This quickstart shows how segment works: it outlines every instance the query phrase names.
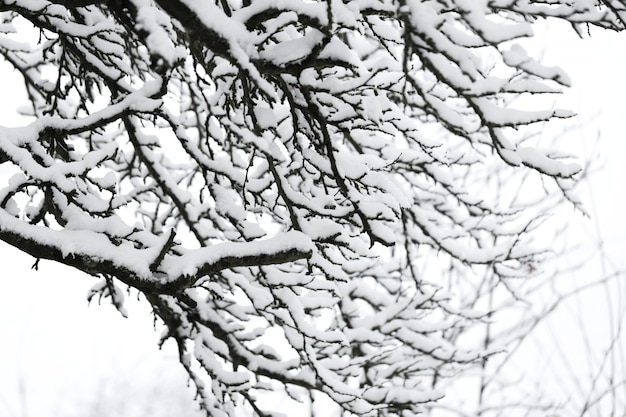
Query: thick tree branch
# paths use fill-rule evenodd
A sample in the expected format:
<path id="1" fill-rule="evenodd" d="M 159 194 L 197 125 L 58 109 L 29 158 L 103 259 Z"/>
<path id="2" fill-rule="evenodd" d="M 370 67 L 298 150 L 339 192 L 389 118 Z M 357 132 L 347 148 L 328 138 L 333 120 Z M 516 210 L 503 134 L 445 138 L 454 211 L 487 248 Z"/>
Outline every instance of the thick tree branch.
<path id="1" fill-rule="evenodd" d="M 0 240 L 9 244 L 38 259 L 52 260 L 78 269 L 91 275 L 109 275 L 143 292 L 158 294 L 176 294 L 194 285 L 197 280 L 204 276 L 217 273 L 225 269 L 232 268 L 279 264 L 310 258 L 312 254 L 312 243 L 305 235 L 295 232 L 290 232 L 276 238 L 255 242 L 225 243 L 190 251 L 181 256 L 170 256 L 162 260 L 164 272 L 151 273 L 149 265 L 142 266 L 141 260 L 145 255 L 145 250 L 133 249 L 128 245 L 121 247 L 109 242 L 106 236 L 92 232 L 87 236 L 69 231 L 60 231 L 46 230 L 46 239 L 36 235 L 44 229 L 38 226 L 20 225 L 21 233 L 10 226 L 19 221 L 0 211 Z M 108 253 L 116 257 L 107 259 Z"/>

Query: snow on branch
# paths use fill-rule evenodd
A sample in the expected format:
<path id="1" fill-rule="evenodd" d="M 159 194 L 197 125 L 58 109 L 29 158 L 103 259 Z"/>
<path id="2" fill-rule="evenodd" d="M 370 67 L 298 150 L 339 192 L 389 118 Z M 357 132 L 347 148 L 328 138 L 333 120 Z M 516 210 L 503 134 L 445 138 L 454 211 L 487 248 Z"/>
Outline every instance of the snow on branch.
<path id="1" fill-rule="evenodd" d="M 126 244 L 111 245 L 111 241 L 104 235 L 90 231 L 48 230 L 38 226 L 25 225 L 0 209 L 0 239 L 20 249 L 36 258 L 56 261 L 76 268 L 88 274 L 113 276 L 130 286 L 151 293 L 175 294 L 193 286 L 199 279 L 207 275 L 219 273 L 222 269 L 266 265 L 281 264 L 310 258 L 314 249 L 309 237 L 299 232 L 289 232 L 276 237 L 255 242 L 223 243 L 205 248 L 188 251 L 179 256 L 168 256 L 154 267 L 145 263 L 157 251 L 157 247 L 138 249 Z"/>
<path id="2" fill-rule="evenodd" d="M 201 276 L 218 272 L 224 269 L 229 268 L 268 265 L 290 262 L 311 257 L 314 249 L 314 245 L 309 237 L 301 232 L 291 231 L 276 237 L 252 242 L 224 243 L 187 252 L 175 261 L 176 265 L 175 269 L 168 269 L 168 273 L 174 276 Z M 179 267 L 183 269 L 178 272 Z"/>

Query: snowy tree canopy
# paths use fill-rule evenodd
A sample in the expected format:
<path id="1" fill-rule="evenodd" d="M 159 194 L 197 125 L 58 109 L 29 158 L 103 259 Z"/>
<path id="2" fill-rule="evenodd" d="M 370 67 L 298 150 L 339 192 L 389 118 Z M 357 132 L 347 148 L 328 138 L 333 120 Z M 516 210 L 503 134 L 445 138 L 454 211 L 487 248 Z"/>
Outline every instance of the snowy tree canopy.
<path id="1" fill-rule="evenodd" d="M 108 297 L 122 313 L 126 285 L 142 293 L 166 328 L 163 339 L 174 339 L 202 406 L 210 416 L 275 415 L 263 393 L 272 392 L 300 402 L 323 398 L 351 415 L 416 415 L 444 396 L 446 381 L 474 364 L 483 363 L 493 351 L 462 342 L 459 334 L 490 315 L 477 301 L 501 287 L 514 294 L 517 281 L 536 272 L 546 249 L 532 245 L 531 238 L 549 204 L 565 199 L 576 201 L 572 189 L 580 166 L 562 151 L 534 146 L 526 130 L 547 121 L 573 115 L 565 110 L 513 105 L 518 96 L 544 106 L 542 98 L 570 85 L 568 77 L 560 68 L 543 66 L 525 50 L 524 39 L 533 37 L 533 20 L 564 19 L 583 34 L 589 25 L 618 30 L 624 26 L 626 6 L 622 0 L 531 1 L 525 0 L 108 0 L 2 0 L 0 54 L 23 78 L 30 103 L 20 108 L 27 121 L 22 127 L 1 127 L 0 160 L 17 171 L 0 192 L 0 239 L 40 259 L 55 260 L 100 278 L 90 297 Z M 516 199 L 517 179 L 531 175 L 542 179 L 547 193 L 530 202 Z M 491 278 L 469 295 L 461 290 L 464 276 L 479 272 Z"/>

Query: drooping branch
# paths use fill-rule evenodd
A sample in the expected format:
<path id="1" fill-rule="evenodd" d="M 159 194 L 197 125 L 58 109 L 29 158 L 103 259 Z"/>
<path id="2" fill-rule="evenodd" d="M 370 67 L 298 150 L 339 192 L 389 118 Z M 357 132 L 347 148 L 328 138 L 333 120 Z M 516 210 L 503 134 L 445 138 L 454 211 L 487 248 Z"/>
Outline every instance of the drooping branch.
<path id="1" fill-rule="evenodd" d="M 103 235 L 95 232 L 66 230 L 56 231 L 37 226 L 26 225 L 0 209 L 0 239 L 38 259 L 52 260 L 75 268 L 92 275 L 109 275 L 143 292 L 158 294 L 176 294 L 192 286 L 199 278 L 231 268 L 281 264 L 311 258 L 313 249 L 310 238 L 300 232 L 290 232 L 277 237 L 256 242 L 224 243 L 204 248 L 188 251 L 181 256 L 171 254 L 161 261 L 161 270 L 153 273 L 148 263 L 149 253 L 155 253 L 155 248 L 134 249 L 129 243 L 114 245 Z"/>

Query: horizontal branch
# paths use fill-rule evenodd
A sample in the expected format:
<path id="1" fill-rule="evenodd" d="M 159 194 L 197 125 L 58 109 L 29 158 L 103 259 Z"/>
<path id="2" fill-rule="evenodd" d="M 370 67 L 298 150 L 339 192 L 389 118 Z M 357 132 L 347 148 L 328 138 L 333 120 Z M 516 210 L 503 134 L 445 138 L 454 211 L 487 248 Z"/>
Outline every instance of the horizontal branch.
<path id="1" fill-rule="evenodd" d="M 310 238 L 301 232 L 291 231 L 269 239 L 250 242 L 228 242 L 198 249 L 188 252 L 180 257 L 169 257 L 163 264 L 163 271 L 170 277 L 177 277 L 165 285 L 171 293 L 174 288 L 187 288 L 200 277 L 216 273 L 224 269 L 281 264 L 311 258 L 314 246 Z"/>
<path id="2" fill-rule="evenodd" d="M 193 285 L 203 276 L 216 273 L 229 268 L 258 266 L 280 264 L 311 258 L 313 250 L 313 243 L 309 237 L 299 232 L 289 232 L 270 239 L 251 242 L 228 242 L 189 251 L 181 256 L 166 255 L 158 272 L 151 272 L 152 262 L 159 253 L 159 248 L 135 249 L 130 242 L 115 245 L 105 234 L 87 231 L 57 230 L 26 224 L 8 214 L 4 210 L 0 210 L 0 240 L 9 244 L 38 259 L 52 260 L 78 269 L 91 275 L 109 275 L 143 292 L 158 294 L 176 294 Z"/>

